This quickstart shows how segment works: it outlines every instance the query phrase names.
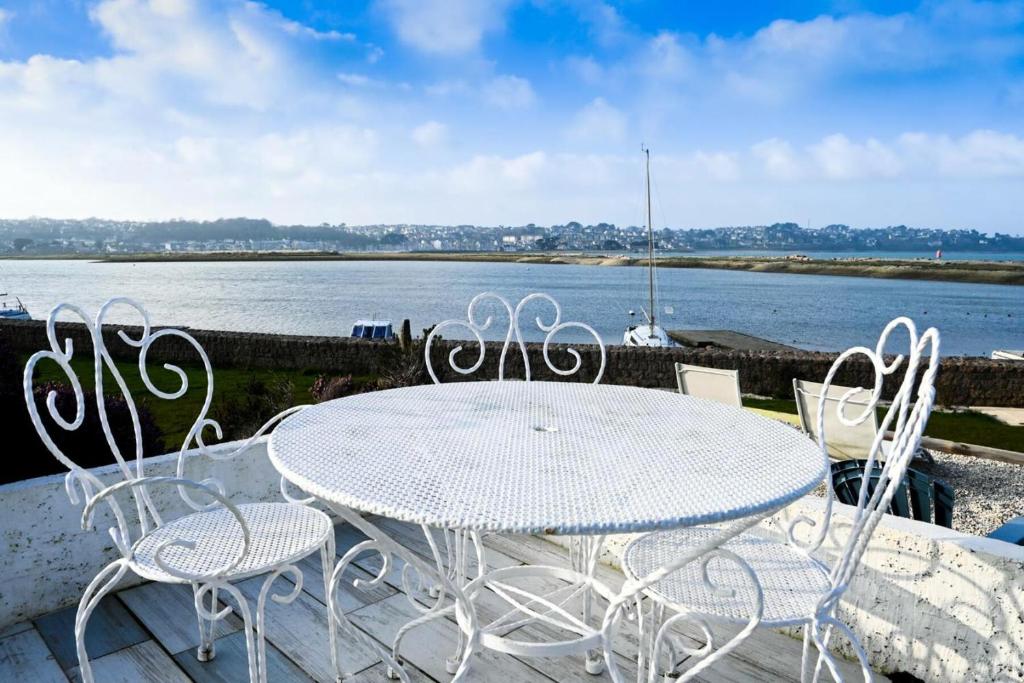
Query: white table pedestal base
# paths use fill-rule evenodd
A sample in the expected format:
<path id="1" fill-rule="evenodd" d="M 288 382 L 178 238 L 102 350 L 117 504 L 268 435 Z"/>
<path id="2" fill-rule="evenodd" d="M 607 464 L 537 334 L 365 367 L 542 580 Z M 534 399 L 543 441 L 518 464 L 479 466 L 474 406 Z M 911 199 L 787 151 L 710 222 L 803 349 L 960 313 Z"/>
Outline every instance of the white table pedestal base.
<path id="1" fill-rule="evenodd" d="M 596 594 L 609 603 L 617 596 L 616 592 L 592 577 L 567 567 L 537 565 L 533 566 L 515 566 L 491 570 L 466 585 L 463 592 L 472 603 L 487 589 L 508 604 L 509 610 L 489 623 L 478 624 L 478 642 L 483 647 L 520 657 L 555 657 L 579 654 L 587 655 L 586 664 L 588 672 L 599 674 L 603 669 L 603 662 L 600 656 L 594 657 L 589 653 L 602 650 L 602 636 L 599 624 L 589 623 L 576 614 L 566 605 L 575 600 L 585 601 L 591 598 L 587 593 Z M 575 637 L 549 642 L 524 641 L 501 634 L 535 623 L 545 624 L 576 635 Z M 516 579 L 556 579 L 567 584 L 545 594 L 535 594 L 511 584 Z M 460 604 L 455 610 L 456 621 L 468 638 L 473 638 L 473 627 Z"/>

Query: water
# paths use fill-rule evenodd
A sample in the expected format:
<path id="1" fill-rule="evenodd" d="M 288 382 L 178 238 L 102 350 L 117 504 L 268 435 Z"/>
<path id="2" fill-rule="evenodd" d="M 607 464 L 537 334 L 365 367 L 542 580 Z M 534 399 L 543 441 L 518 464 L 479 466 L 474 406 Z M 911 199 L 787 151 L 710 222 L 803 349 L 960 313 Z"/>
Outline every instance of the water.
<path id="1" fill-rule="evenodd" d="M 57 302 L 74 301 L 92 312 L 109 297 L 127 294 L 147 306 L 154 324 L 309 335 L 347 335 L 355 319 L 374 315 L 412 322 L 413 334 L 442 319 L 464 317 L 468 300 L 481 291 L 497 291 L 513 301 L 532 291 L 548 292 L 562 304 L 565 319 L 589 322 L 609 344 L 619 344 L 631 310 L 644 305 L 646 272 L 643 268 L 539 264 L 435 262 L 286 262 L 108 263 L 0 260 L 0 287 L 20 296 L 34 318 L 42 319 Z M 668 268 L 658 270 L 660 304 L 673 307 L 675 313 L 659 317 L 668 329 L 729 329 L 808 349 L 833 350 L 873 342 L 886 322 L 899 315 L 909 315 L 921 326 L 934 325 L 940 328 L 945 355 L 989 355 L 994 348 L 1024 348 L 1024 288 L 1011 286 Z M 135 322 L 129 311 L 119 311 L 114 322 Z M 568 330 L 558 340 L 582 340 L 586 337 Z M 524 332 L 535 341 L 543 337 L 524 323 Z M 538 306 L 537 313 L 550 322 L 550 312 Z"/>

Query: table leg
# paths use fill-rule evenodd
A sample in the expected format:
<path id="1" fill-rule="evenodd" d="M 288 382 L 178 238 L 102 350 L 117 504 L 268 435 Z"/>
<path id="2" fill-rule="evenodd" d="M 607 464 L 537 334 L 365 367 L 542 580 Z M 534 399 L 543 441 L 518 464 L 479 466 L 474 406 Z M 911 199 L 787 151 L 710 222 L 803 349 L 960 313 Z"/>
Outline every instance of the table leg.
<path id="1" fill-rule="evenodd" d="M 707 644 L 699 649 L 682 649 L 687 654 L 702 659 L 677 679 L 682 682 L 691 680 L 738 647 L 760 623 L 764 606 L 763 592 L 754 571 L 745 560 L 722 546 L 729 540 L 757 524 L 775 512 L 770 512 L 752 517 L 745 518 L 721 529 L 721 533 L 694 547 L 681 556 L 644 577 L 626 582 L 606 611 L 602 628 L 602 639 L 605 661 L 612 679 L 616 683 L 624 683 L 624 679 L 615 661 L 612 646 L 623 614 L 635 605 L 641 639 L 639 655 L 637 681 L 653 681 L 663 657 L 664 647 L 672 647 L 668 641 L 671 629 L 682 621 L 695 624 L 705 633 Z M 732 596 L 727 590 L 714 585 L 707 571 L 707 563 L 715 557 L 734 563 L 746 575 L 754 589 L 754 600 L 749 621 L 733 638 L 715 649 L 710 630 L 704 616 L 676 605 L 674 615 L 665 618 L 658 603 L 652 599 L 646 600 L 651 604 L 649 619 L 642 611 L 642 601 L 646 590 L 672 573 L 693 562 L 701 562 L 705 586 L 712 593 Z"/>
<path id="2" fill-rule="evenodd" d="M 570 563 L 573 570 L 585 575 L 594 580 L 597 563 L 603 548 L 605 536 L 600 536 L 575 536 L 570 538 Z M 599 650 L 590 650 L 585 655 L 585 670 L 591 675 L 600 675 L 604 670 L 603 653 Z M 594 590 L 589 585 L 584 588 L 582 596 L 582 622 L 590 624 L 593 614 Z"/>
<path id="3" fill-rule="evenodd" d="M 459 649 L 452 681 L 459 681 L 465 678 L 473 654 L 479 646 L 479 626 L 473 603 L 467 599 L 462 586 L 450 580 L 446 572 L 438 570 L 440 558 L 436 564 L 422 560 L 358 513 L 346 507 L 330 504 L 330 508 L 344 520 L 365 534 L 370 539 L 352 546 L 338 562 L 332 575 L 328 597 L 329 607 L 334 613 L 340 627 L 366 644 L 387 664 L 389 675 L 408 683 L 409 678 L 403 667 L 397 651 L 402 635 L 414 626 L 442 616 L 457 608 L 463 620 L 467 634 Z M 383 581 L 392 564 L 394 555 L 404 560 L 403 586 L 410 601 L 422 615 L 403 627 L 396 638 L 396 648 L 390 652 L 381 647 L 375 640 L 354 627 L 340 608 L 335 597 L 345 570 L 360 555 L 367 551 L 378 553 L 382 559 L 382 566 L 377 576 L 367 582 L 356 578 L 353 585 L 376 585 Z M 431 583 L 441 586 L 441 593 L 433 604 L 425 607 L 416 602 L 409 591 L 412 585 L 412 571 Z M 445 595 L 453 596 L 454 605 L 444 606 Z"/>

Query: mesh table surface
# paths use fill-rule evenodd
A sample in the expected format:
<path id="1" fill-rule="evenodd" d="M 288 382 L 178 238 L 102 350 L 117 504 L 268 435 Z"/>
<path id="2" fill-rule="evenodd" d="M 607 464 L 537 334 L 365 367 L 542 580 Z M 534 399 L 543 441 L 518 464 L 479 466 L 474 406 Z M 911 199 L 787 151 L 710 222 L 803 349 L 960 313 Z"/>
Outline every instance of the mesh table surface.
<path id="1" fill-rule="evenodd" d="M 270 436 L 269 451 L 272 462 L 288 480 L 321 499 L 365 512 L 432 526 L 516 533 L 592 534 L 646 531 L 734 519 L 783 506 L 812 490 L 824 477 L 824 460 L 813 442 L 793 428 L 743 410 L 684 395 L 634 387 L 569 383 L 508 381 L 504 382 L 465 382 L 404 388 L 345 397 L 307 408 L 281 423 Z"/>

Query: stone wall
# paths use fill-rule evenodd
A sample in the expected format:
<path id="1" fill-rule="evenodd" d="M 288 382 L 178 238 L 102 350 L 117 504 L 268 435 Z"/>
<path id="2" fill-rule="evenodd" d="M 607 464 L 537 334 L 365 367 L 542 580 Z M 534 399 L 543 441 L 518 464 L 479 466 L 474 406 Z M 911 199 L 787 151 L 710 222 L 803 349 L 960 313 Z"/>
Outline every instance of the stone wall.
<path id="1" fill-rule="evenodd" d="M 792 378 L 822 380 L 836 354 L 798 351 L 779 352 L 681 348 L 665 349 L 641 349 L 609 345 L 604 383 L 674 388 L 674 362 L 740 370 L 741 389 L 744 393 L 783 398 L 792 398 Z M 296 370 L 311 369 L 357 375 L 376 375 L 393 370 L 403 354 L 396 343 L 338 338 L 199 330 L 188 330 L 206 350 L 214 367 L 273 368 Z M 1024 363 L 969 357 L 944 358 L 937 380 L 938 402 L 943 405 L 972 405 L 1024 407 Z M 0 338 L 21 354 L 48 347 L 43 321 L 0 321 Z M 438 341 L 432 355 L 436 372 L 444 381 L 460 377 L 446 366 L 448 353 L 460 343 L 466 348 L 457 356 L 462 367 L 471 367 L 479 355 L 475 342 Z M 149 355 L 152 362 L 197 363 L 195 351 L 179 340 L 166 338 L 155 343 Z M 854 356 L 837 378 L 838 384 L 870 386 L 872 382 L 869 363 Z M 111 326 L 105 330 L 110 351 L 117 358 L 135 359 L 135 352 L 115 336 L 119 329 L 136 338 L 140 328 Z M 582 379 L 592 380 L 601 362 L 597 346 L 583 344 L 573 347 L 580 355 Z M 488 344 L 483 363 L 473 377 L 478 379 L 497 378 L 501 344 Z M 533 379 L 559 379 L 545 364 L 540 344 L 528 344 Z M 71 337 L 77 350 L 89 349 L 90 341 L 84 326 L 70 323 L 57 325 L 59 338 Z M 576 363 L 565 345 L 552 345 L 550 359 L 559 368 L 570 368 Z M 506 377 L 523 377 L 523 362 L 513 345 L 507 357 Z"/>

